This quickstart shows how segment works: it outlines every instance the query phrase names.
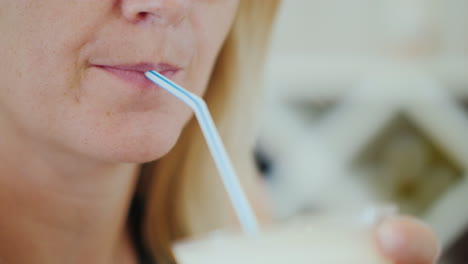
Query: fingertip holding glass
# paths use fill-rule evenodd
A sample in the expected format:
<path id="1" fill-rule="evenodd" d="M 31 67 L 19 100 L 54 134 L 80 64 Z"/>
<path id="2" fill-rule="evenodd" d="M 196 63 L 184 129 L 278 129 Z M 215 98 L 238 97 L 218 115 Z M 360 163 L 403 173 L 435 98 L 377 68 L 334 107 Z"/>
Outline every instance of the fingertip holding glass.
<path id="1" fill-rule="evenodd" d="M 156 71 L 149 71 L 144 73 L 147 78 L 189 106 L 193 110 L 195 114 L 209 148 L 211 154 L 219 171 L 222 181 L 235 210 L 240 223 L 244 231 L 249 234 L 258 234 L 259 230 L 259 225 L 251 206 L 241 185 L 225 149 L 207 106 L 204 100 L 198 96 L 188 91 Z"/>

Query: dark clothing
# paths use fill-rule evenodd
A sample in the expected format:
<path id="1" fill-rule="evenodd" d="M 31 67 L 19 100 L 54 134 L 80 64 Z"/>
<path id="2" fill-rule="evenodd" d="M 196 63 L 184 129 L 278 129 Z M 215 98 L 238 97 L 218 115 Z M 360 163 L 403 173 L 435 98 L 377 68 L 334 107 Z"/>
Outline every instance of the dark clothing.
<path id="1" fill-rule="evenodd" d="M 137 196 L 133 199 L 129 214 L 129 222 L 131 229 L 130 228 L 132 235 L 134 244 L 137 252 L 138 260 L 138 264 L 157 264 L 152 258 L 148 251 L 145 247 L 143 242 L 142 229 L 142 225 L 144 209 L 144 205 L 142 199 Z"/>

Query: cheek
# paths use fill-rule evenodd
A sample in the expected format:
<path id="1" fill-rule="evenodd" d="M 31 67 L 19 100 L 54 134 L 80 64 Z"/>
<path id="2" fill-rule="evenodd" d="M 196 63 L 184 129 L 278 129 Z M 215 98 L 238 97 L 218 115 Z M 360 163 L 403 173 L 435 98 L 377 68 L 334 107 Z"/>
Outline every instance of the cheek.
<path id="1" fill-rule="evenodd" d="M 194 74 L 193 78 L 197 80 L 201 87 L 194 92 L 199 94 L 203 94 L 206 88 L 218 55 L 229 32 L 234 19 L 237 6 L 237 1 L 230 0 L 232 1 L 221 1 L 223 5 L 219 3 L 213 4 L 208 4 L 204 3 L 194 10 L 194 15 L 191 19 L 191 23 L 194 29 L 196 40 L 197 52 L 192 65 Z M 212 22 L 216 20 L 216 24 Z"/>
<path id="2" fill-rule="evenodd" d="M 15 1 L 0 1 L 0 31 L 3 35 L 0 39 L 0 53 L 2 57 L 2 73 L 4 70 L 14 71 L 19 74 L 26 75 L 33 86 L 40 86 L 54 80 L 59 80 L 58 76 L 62 76 L 64 81 L 68 81 L 70 87 L 76 76 L 80 71 L 80 63 L 79 52 L 83 45 L 92 39 L 96 27 L 104 17 L 105 11 L 112 1 L 108 0 L 98 1 L 85 0 L 79 1 L 44 0 L 40 1 L 28 0 L 19 0 Z"/>
<path id="3" fill-rule="evenodd" d="M 75 68 L 75 60 L 70 56 L 62 56 L 67 52 L 59 46 L 45 45 L 43 41 L 38 39 L 30 42 L 17 41 L 23 46 L 17 47 L 11 47 L 10 49 L 15 51 L 13 56 L 9 56 L 0 63 L 1 72 L 0 75 L 0 106 L 5 114 L 14 121 L 16 125 L 34 133 L 41 131 L 47 134 L 54 124 L 54 120 L 60 120 L 66 110 L 66 106 L 76 104 L 73 94 L 78 81 L 76 77 L 79 70 Z"/>
<path id="4" fill-rule="evenodd" d="M 76 104 L 80 75 L 83 66 L 79 56 L 80 48 L 93 36 L 92 24 L 96 24 L 100 18 L 95 12 L 100 9 L 104 8 L 108 1 L 84 1 L 62 1 L 54 0 L 32 1 L 19 0 L 15 1 L 0 1 L 0 31 L 3 35 L 0 39 L 0 97 L 1 116 L 6 116 L 17 125 L 35 133 L 41 131 L 47 133 L 55 126 L 61 126 L 55 123 L 65 116 L 71 105 Z M 94 2 L 92 10 L 88 5 Z"/>

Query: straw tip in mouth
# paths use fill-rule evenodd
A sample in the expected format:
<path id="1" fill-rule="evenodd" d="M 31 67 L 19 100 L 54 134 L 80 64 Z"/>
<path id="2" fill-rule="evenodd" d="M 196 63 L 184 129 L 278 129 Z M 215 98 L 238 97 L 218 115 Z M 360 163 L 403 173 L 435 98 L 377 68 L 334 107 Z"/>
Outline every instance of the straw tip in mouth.
<path id="1" fill-rule="evenodd" d="M 144 72 L 144 75 L 148 77 L 154 72 L 152 71 L 146 71 L 148 72 Z"/>

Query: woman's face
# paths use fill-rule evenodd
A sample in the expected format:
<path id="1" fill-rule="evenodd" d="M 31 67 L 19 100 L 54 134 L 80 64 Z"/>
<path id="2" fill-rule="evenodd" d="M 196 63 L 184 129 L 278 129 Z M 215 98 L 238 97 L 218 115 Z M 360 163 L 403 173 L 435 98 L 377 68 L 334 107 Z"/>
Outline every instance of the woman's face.
<path id="1" fill-rule="evenodd" d="M 173 146 L 190 115 L 190 110 L 162 89 L 149 83 L 144 77 L 143 72 L 152 69 L 159 71 L 194 93 L 203 95 L 219 50 L 229 30 L 237 8 L 238 0 L 15 0 L 0 0 L 0 131 L 8 129 L 60 150 L 72 152 L 111 162 L 143 162 L 159 158 Z"/>

